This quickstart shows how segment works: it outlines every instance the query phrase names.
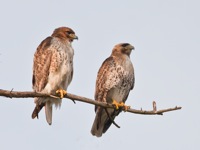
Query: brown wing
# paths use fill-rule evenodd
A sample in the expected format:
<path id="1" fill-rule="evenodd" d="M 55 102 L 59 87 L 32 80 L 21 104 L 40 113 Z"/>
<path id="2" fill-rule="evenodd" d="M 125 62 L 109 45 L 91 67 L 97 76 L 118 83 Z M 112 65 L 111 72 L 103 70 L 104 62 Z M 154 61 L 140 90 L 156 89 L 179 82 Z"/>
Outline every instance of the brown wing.
<path id="1" fill-rule="evenodd" d="M 96 85 L 95 100 L 103 102 L 102 101 L 106 102 L 106 99 L 107 93 L 110 89 L 114 87 L 120 82 L 120 78 L 118 73 L 117 72 L 117 66 L 114 58 L 111 56 L 105 60 L 100 68 L 97 76 Z"/>
<path id="2" fill-rule="evenodd" d="M 51 44 L 52 37 L 47 37 L 46 39 L 42 41 L 40 45 L 38 47 L 35 53 L 34 58 L 33 67 L 33 71 L 32 84 L 34 91 L 38 92 L 42 91 L 47 83 L 48 79 L 50 64 L 51 60 L 52 52 L 48 49 Z M 41 104 L 36 103 L 36 106 L 32 114 L 32 118 L 33 118 L 37 117 L 38 119 L 38 112 L 39 114 L 40 110 L 44 107 L 45 103 L 41 103 Z M 35 98 L 35 103 L 38 99 L 39 98 Z"/>
<path id="3" fill-rule="evenodd" d="M 32 83 L 34 91 L 39 92 L 43 90 L 48 81 L 48 79 L 50 64 L 52 55 L 52 51 L 48 49 L 50 47 L 51 43 L 52 37 L 47 37 L 46 39 L 42 41 L 40 45 L 38 47 L 35 53 L 34 57 L 33 68 L 33 72 Z M 43 107 L 44 107 L 45 103 L 41 103 L 41 104 L 36 103 L 36 106 L 32 114 L 32 118 L 33 118 L 37 117 L 38 119 L 38 114 Z M 35 98 L 35 103 L 38 99 L 39 98 Z"/>
<path id="4" fill-rule="evenodd" d="M 50 47 L 51 43 L 52 37 L 49 37 L 47 38 L 41 42 L 41 43 L 38 47 L 36 52 L 35 53 L 34 57 L 33 72 L 32 82 L 33 88 L 36 92 L 40 92 L 44 88 L 47 83 L 48 79 L 50 64 L 52 55 L 52 51 L 48 49 Z"/>

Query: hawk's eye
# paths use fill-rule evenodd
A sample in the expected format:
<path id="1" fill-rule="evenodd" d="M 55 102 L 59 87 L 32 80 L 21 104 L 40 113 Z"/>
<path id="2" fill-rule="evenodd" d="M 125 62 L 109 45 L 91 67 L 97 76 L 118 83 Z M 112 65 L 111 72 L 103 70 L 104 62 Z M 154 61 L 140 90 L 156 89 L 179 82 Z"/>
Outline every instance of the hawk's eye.
<path id="1" fill-rule="evenodd" d="M 66 31 L 67 34 L 72 34 L 72 32 L 70 31 Z"/>

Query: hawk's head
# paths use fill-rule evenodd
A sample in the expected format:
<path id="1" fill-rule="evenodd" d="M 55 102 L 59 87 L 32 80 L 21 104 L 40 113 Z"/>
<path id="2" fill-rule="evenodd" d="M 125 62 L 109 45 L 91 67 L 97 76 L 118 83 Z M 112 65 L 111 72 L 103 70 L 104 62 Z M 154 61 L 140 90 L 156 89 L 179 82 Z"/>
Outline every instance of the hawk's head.
<path id="1" fill-rule="evenodd" d="M 114 49 L 113 47 L 112 55 L 116 55 L 123 54 L 130 56 L 131 52 L 134 48 L 131 44 L 127 43 L 122 43 L 115 45 Z"/>
<path id="2" fill-rule="evenodd" d="M 75 39 L 79 40 L 78 39 L 78 38 L 75 34 L 75 33 L 71 28 L 65 27 L 60 27 L 56 29 L 55 29 L 52 35 L 53 37 L 57 37 L 63 39 L 67 39 L 71 42 Z"/>

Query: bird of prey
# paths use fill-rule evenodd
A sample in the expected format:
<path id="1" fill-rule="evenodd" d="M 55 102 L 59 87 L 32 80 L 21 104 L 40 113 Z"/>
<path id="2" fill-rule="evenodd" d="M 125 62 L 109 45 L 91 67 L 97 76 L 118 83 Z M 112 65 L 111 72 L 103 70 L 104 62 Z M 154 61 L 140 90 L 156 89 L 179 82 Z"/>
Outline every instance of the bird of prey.
<path id="1" fill-rule="evenodd" d="M 73 59 L 74 51 L 71 44 L 74 39 L 78 39 L 73 30 L 67 27 L 60 27 L 55 29 L 52 35 L 43 40 L 38 47 L 34 55 L 32 84 L 34 92 L 41 92 L 50 94 L 54 95 L 58 93 L 59 97 L 45 98 L 35 98 L 34 100 L 36 105 L 34 110 L 32 114 L 32 118 L 38 117 L 38 114 L 43 107 L 45 107 L 46 120 L 50 126 L 52 123 L 52 105 L 54 104 L 56 108 L 61 106 L 61 100 L 66 93 L 67 88 L 72 81 L 73 73 Z"/>
<path id="2" fill-rule="evenodd" d="M 115 109 L 110 108 L 106 108 L 106 109 L 99 106 L 95 106 L 95 108 L 96 116 L 91 130 L 91 134 L 98 137 L 101 137 L 103 133 L 105 133 L 108 129 L 114 120 L 117 115 L 123 110 L 121 109 L 127 110 L 129 107 L 124 104 L 128 97 L 130 90 L 132 90 L 134 86 L 135 77 L 134 76 L 134 70 L 130 57 L 131 52 L 134 48 L 133 46 L 128 43 L 121 43 L 114 46 L 111 56 L 106 59 L 103 63 L 98 72 L 97 78 L 96 81 L 95 100 L 101 102 L 110 103 L 114 105 Z"/>

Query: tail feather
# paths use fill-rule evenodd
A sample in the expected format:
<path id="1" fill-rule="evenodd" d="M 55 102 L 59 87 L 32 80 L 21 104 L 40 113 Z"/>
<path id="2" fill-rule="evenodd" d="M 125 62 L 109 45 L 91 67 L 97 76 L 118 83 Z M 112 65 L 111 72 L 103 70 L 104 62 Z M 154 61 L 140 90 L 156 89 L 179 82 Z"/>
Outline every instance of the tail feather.
<path id="1" fill-rule="evenodd" d="M 52 103 L 49 101 L 48 100 L 45 104 L 45 108 L 46 120 L 50 126 L 52 123 Z"/>
<path id="2" fill-rule="evenodd" d="M 40 103 L 42 104 L 36 104 L 35 109 L 33 111 L 32 115 L 32 119 L 36 118 L 35 117 L 39 118 L 39 116 L 38 115 L 41 110 L 44 106 L 44 103 Z"/>
<path id="3" fill-rule="evenodd" d="M 96 114 L 96 116 L 91 130 L 91 134 L 98 137 L 101 137 L 103 133 L 105 133 L 112 123 L 112 122 L 109 118 L 107 114 L 104 109 L 101 108 L 97 109 Z M 110 116 L 114 116 L 112 118 L 114 121 L 115 116 L 112 115 L 114 111 L 113 109 L 108 109 L 108 114 L 109 112 Z"/>

